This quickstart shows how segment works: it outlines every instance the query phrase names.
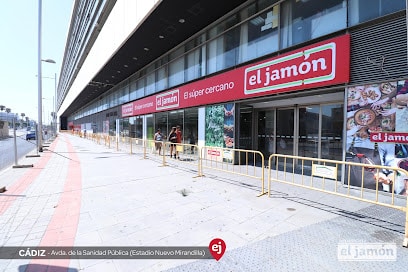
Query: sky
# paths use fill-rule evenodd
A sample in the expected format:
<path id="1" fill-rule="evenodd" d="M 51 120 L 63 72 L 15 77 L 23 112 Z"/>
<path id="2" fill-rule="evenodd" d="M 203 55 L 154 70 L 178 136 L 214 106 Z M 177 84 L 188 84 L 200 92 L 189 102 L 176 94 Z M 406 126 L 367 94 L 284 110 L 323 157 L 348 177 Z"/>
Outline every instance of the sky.
<path id="1" fill-rule="evenodd" d="M 24 114 L 32 120 L 38 120 L 38 28 L 39 0 L 2 0 L 0 11 L 0 104 L 10 108 L 12 113 Z M 42 106 L 43 123 L 48 124 L 51 120 L 51 113 L 54 107 L 55 87 L 55 74 L 58 83 L 71 16 L 72 8 L 75 0 L 42 0 L 42 15 L 41 58 L 54 60 L 56 64 L 42 62 Z"/>

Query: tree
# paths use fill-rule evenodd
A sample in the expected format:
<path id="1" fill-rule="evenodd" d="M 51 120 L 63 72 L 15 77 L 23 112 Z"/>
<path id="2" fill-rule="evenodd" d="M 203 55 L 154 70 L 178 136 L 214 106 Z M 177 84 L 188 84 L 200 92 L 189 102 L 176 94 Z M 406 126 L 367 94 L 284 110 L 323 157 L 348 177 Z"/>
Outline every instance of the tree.
<path id="1" fill-rule="evenodd" d="M 22 125 L 21 127 L 23 127 L 23 125 L 25 113 L 22 113 L 20 114 L 22 118 L 21 120 L 22 122 L 21 121 Z"/>

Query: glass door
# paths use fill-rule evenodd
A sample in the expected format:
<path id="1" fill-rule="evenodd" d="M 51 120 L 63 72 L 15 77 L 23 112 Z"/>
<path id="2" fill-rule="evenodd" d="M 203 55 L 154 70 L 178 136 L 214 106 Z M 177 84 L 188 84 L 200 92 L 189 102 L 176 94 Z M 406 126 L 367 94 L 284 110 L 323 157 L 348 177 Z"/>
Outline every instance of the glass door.
<path id="1" fill-rule="evenodd" d="M 236 146 L 236 148 L 243 149 L 247 149 L 252 150 L 253 148 L 252 135 L 253 137 L 253 108 L 251 107 L 245 106 L 241 106 L 240 109 L 240 117 L 239 130 L 239 135 L 238 146 Z"/>
<path id="2" fill-rule="evenodd" d="M 298 156 L 305 157 L 318 158 L 319 150 L 319 131 L 320 107 L 319 105 L 315 106 L 309 105 L 311 106 L 303 106 L 298 108 L 299 116 L 299 124 L 298 147 Z"/>
<path id="3" fill-rule="evenodd" d="M 277 109 L 276 114 L 276 153 L 280 154 L 289 155 L 293 155 L 294 153 L 294 108 L 288 109 Z"/>
<path id="4" fill-rule="evenodd" d="M 258 139 L 258 150 L 263 153 L 263 154 L 267 159 L 270 155 L 275 153 L 274 134 L 275 114 L 275 110 L 269 110 L 265 111 L 263 110 L 258 112 L 258 133 L 257 137 Z"/>

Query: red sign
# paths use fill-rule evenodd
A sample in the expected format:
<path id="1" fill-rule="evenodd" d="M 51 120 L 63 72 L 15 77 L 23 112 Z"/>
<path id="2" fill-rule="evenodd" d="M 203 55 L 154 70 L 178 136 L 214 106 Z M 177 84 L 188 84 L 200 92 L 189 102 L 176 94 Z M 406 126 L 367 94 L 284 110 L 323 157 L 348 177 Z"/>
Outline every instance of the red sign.
<path id="1" fill-rule="evenodd" d="M 218 150 L 208 150 L 207 153 L 209 155 L 216 156 L 220 156 L 220 151 Z"/>
<path id="2" fill-rule="evenodd" d="M 239 100 L 251 97 L 258 97 L 278 93 L 295 91 L 345 83 L 349 82 L 350 56 L 350 36 L 347 34 L 293 51 L 276 57 L 231 70 L 227 72 L 191 83 L 156 95 L 144 98 L 122 106 L 122 117 L 132 116 L 163 111 L 173 109 L 178 109 Z"/>
<path id="3" fill-rule="evenodd" d="M 173 108 L 177 109 L 178 107 L 179 109 L 179 102 L 180 100 L 179 95 L 179 91 L 178 89 L 168 92 L 162 93 L 156 96 L 156 109 L 157 111 L 161 110 L 165 110 Z"/>
<path id="4" fill-rule="evenodd" d="M 122 117 L 126 117 L 135 115 L 133 113 L 133 104 L 127 104 L 122 106 Z"/>
<path id="5" fill-rule="evenodd" d="M 308 85 L 324 82 L 331 81 L 336 78 L 336 43 L 332 42 L 327 42 L 325 44 L 277 58 L 271 60 L 260 64 L 249 67 L 245 69 L 245 86 L 244 90 L 245 94 L 249 94 L 273 91 L 281 91 L 285 89 L 303 86 L 309 89 Z"/>
<path id="6" fill-rule="evenodd" d="M 379 132 L 373 133 L 374 132 L 370 133 L 370 141 L 374 142 L 393 143 L 408 143 L 408 133 L 390 132 Z"/>

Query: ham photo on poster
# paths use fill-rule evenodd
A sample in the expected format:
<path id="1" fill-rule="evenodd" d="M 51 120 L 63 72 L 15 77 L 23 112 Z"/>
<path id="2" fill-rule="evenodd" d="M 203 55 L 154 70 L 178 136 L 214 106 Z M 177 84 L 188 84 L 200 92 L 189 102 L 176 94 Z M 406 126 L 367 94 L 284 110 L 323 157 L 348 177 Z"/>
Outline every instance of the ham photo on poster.
<path id="1" fill-rule="evenodd" d="M 408 80 L 395 82 L 383 82 L 379 84 L 374 84 L 355 86 L 346 88 L 347 102 L 347 112 L 346 127 L 347 131 L 346 156 L 346 161 L 369 164 L 397 167 L 408 170 L 408 145 L 404 143 L 380 141 L 372 141 L 370 135 L 377 133 L 384 133 L 391 134 L 395 133 L 408 132 L 408 111 L 407 107 L 408 103 Z M 375 190 L 378 182 L 378 189 L 390 193 L 394 190 L 394 194 L 407 195 L 408 187 L 408 177 L 401 172 L 396 172 L 383 169 L 378 172 L 368 167 L 363 168 L 350 166 L 350 181 L 346 177 L 345 184 L 361 187 L 362 181 L 365 188 Z M 362 171 L 366 172 L 362 176 Z"/>

